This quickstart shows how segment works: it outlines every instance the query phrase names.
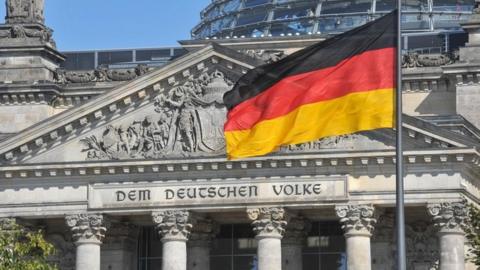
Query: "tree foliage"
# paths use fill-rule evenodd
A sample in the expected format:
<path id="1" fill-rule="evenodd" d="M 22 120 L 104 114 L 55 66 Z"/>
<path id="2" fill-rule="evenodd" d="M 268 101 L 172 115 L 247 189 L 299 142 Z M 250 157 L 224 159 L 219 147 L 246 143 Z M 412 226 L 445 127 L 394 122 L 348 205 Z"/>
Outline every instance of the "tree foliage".
<path id="1" fill-rule="evenodd" d="M 475 265 L 480 267 L 480 209 L 471 204 L 468 205 L 469 211 L 469 220 L 468 225 L 466 229 L 466 237 L 470 245 L 470 255 L 471 253 L 470 259 Z"/>
<path id="2" fill-rule="evenodd" d="M 43 232 L 40 230 L 31 230 L 20 225 L 16 224 L 14 220 L 7 219 L 5 220 L 0 220 L 0 270 L 55 270 L 59 269 L 48 261 L 48 257 L 54 254 L 54 247 L 44 239 Z"/>

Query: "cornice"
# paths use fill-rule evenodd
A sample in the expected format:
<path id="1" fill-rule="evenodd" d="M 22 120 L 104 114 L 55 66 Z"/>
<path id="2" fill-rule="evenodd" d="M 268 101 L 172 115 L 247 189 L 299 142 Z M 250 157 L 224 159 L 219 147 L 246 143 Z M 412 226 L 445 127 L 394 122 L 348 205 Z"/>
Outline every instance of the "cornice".
<path id="1" fill-rule="evenodd" d="M 82 162 L 0 166 L 0 179 L 25 179 L 56 178 L 63 180 L 67 177 L 108 176 L 148 174 L 180 173 L 189 172 L 189 176 L 183 175 L 189 179 L 196 173 L 215 173 L 239 170 L 246 170 L 250 173 L 262 170 L 290 169 L 333 168 L 353 168 L 374 166 L 391 167 L 395 164 L 395 150 L 387 151 L 354 152 L 311 154 L 300 154 L 280 155 L 251 158 L 246 160 L 228 161 L 225 157 L 167 160 L 138 160 Z M 480 154 L 477 150 L 468 148 L 448 149 L 426 150 L 404 151 L 405 161 L 406 166 L 412 166 L 419 165 L 423 166 L 436 165 L 444 166 L 454 164 L 465 165 L 470 163 L 474 170 L 480 170 Z"/>

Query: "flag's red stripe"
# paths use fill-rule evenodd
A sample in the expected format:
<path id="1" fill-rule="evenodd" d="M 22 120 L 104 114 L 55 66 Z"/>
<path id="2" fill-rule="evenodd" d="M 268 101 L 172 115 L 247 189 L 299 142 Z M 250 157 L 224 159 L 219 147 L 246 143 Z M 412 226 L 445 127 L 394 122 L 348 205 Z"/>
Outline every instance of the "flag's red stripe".
<path id="1" fill-rule="evenodd" d="M 393 88 L 395 77 L 395 48 L 386 48 L 364 52 L 347 59 L 332 67 L 304 73 L 284 78 L 274 85 L 260 94 L 239 104 L 229 111 L 227 121 L 224 127 L 225 131 L 244 130 L 252 128 L 257 122 L 276 118 L 287 114 L 299 106 L 342 97 L 350 93 L 380 89 Z"/>

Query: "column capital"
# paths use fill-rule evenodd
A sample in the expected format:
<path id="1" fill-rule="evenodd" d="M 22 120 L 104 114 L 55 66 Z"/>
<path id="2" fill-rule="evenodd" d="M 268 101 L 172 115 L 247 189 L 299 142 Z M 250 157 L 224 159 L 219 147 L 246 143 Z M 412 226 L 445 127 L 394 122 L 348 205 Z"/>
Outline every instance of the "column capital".
<path id="1" fill-rule="evenodd" d="M 441 232 L 454 232 L 463 233 L 463 229 L 466 225 L 468 217 L 468 209 L 465 201 L 458 202 L 450 202 L 431 204 L 427 205 L 428 212 L 432 217 L 433 222 L 435 227 Z"/>
<path id="2" fill-rule="evenodd" d="M 339 218 L 346 236 L 349 235 L 365 235 L 370 236 L 374 229 L 374 226 L 377 220 L 374 217 L 374 207 L 371 205 L 337 205 L 335 208 L 336 214 Z"/>
<path id="3" fill-rule="evenodd" d="M 65 217 L 66 225 L 69 227 L 73 234 L 72 237 L 75 243 L 96 243 L 100 244 L 104 238 L 108 226 L 108 222 L 104 215 L 100 214 L 95 214 L 81 213 L 79 214 L 69 215 Z"/>
<path id="4" fill-rule="evenodd" d="M 195 246 L 201 246 L 205 247 L 209 246 L 212 240 L 219 231 L 219 227 L 217 223 L 214 222 L 210 219 L 195 219 L 189 240 L 188 245 L 192 247 Z"/>
<path id="5" fill-rule="evenodd" d="M 190 235 L 193 226 L 192 221 L 191 214 L 186 210 L 165 210 L 165 211 L 152 212 L 152 218 L 159 233 L 162 238 L 162 241 L 187 241 Z"/>
<path id="6" fill-rule="evenodd" d="M 264 207 L 260 208 L 253 208 L 247 209 L 247 214 L 249 218 L 252 222 L 253 229 L 257 236 L 258 237 L 263 237 L 282 238 L 283 234 L 284 234 L 287 223 L 285 219 L 285 212 L 284 208 L 278 207 Z"/>
<path id="7" fill-rule="evenodd" d="M 290 218 L 286 227 L 285 235 L 282 240 L 282 245 L 303 245 L 306 237 L 311 228 L 311 224 L 308 220 L 303 217 L 293 217 Z"/>

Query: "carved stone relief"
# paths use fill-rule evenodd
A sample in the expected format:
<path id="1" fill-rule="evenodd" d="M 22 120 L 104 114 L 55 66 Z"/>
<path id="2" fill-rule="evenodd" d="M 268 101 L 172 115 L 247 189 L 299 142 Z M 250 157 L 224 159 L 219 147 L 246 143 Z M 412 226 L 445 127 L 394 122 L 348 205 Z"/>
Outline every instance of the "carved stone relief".
<path id="1" fill-rule="evenodd" d="M 210 74 L 205 73 L 197 78 L 191 78 L 181 85 L 176 86 L 162 93 L 155 98 L 155 111 L 150 115 L 124 126 L 108 126 L 101 136 L 91 136 L 81 140 L 85 147 L 82 151 L 87 153 L 87 160 L 105 159 L 152 158 L 160 158 L 166 156 L 179 156 L 218 155 L 224 153 L 225 144 L 222 125 L 225 121 L 226 115 L 226 109 L 223 103 L 223 94 L 232 87 L 232 83 L 218 70 Z"/>
<path id="2" fill-rule="evenodd" d="M 468 209 L 464 200 L 460 202 L 448 202 L 428 205 L 427 208 L 429 213 L 432 217 L 434 224 L 440 231 L 461 231 L 465 228 L 468 217 Z"/>
<path id="3" fill-rule="evenodd" d="M 110 69 L 103 65 L 99 66 L 96 70 L 76 71 L 67 71 L 63 69 L 57 69 L 54 75 L 54 78 L 57 83 L 65 84 L 70 83 L 81 83 L 98 82 L 121 81 L 129 81 L 143 75 L 152 69 L 145 65 L 141 64 L 134 68 L 122 69 Z"/>
<path id="4" fill-rule="evenodd" d="M 377 221 L 374 215 L 374 207 L 370 205 L 340 205 L 335 207 L 336 213 L 340 219 L 340 223 L 343 223 L 342 228 L 345 232 L 345 234 L 358 233 L 367 234 L 371 234 Z"/>
<path id="5" fill-rule="evenodd" d="M 261 60 L 267 63 L 270 63 L 275 62 L 287 56 L 283 51 L 279 50 L 243 50 L 242 52 L 251 57 L 257 59 Z"/>
<path id="6" fill-rule="evenodd" d="M 100 242 L 104 239 L 108 224 L 107 220 L 100 214 L 91 214 L 81 213 L 83 214 L 78 214 L 66 216 L 65 220 L 67 226 L 71 229 L 73 241 L 89 241 Z"/>
<path id="7" fill-rule="evenodd" d="M 169 210 L 165 211 L 156 212 L 152 213 L 152 219 L 156 226 L 158 232 L 163 239 L 175 240 L 182 241 L 187 241 L 189 238 L 193 227 L 191 214 L 185 210 Z"/>
<path id="8" fill-rule="evenodd" d="M 269 208 L 266 207 L 262 208 L 257 208 L 247 209 L 247 214 L 250 220 L 252 220 L 253 231 L 255 232 L 257 236 L 266 237 L 283 237 L 287 225 L 287 221 L 285 219 L 285 210 L 280 207 L 271 207 Z"/>
<path id="9" fill-rule="evenodd" d="M 420 54 L 412 52 L 402 55 L 402 68 L 427 67 L 437 67 L 445 65 L 453 64 L 459 60 L 459 51 L 454 51 L 450 53 L 436 54 Z"/>
<path id="10" fill-rule="evenodd" d="M 44 0 L 6 0 L 6 24 L 23 23 L 44 23 Z"/>
<path id="11" fill-rule="evenodd" d="M 11 25 L 3 26 L 0 29 L 0 38 L 14 39 L 31 39 L 35 38 L 43 42 L 49 43 L 52 47 L 56 47 L 55 43 L 52 37 L 53 31 L 49 28 L 45 26 L 31 26 L 19 24 L 15 24 Z"/>

